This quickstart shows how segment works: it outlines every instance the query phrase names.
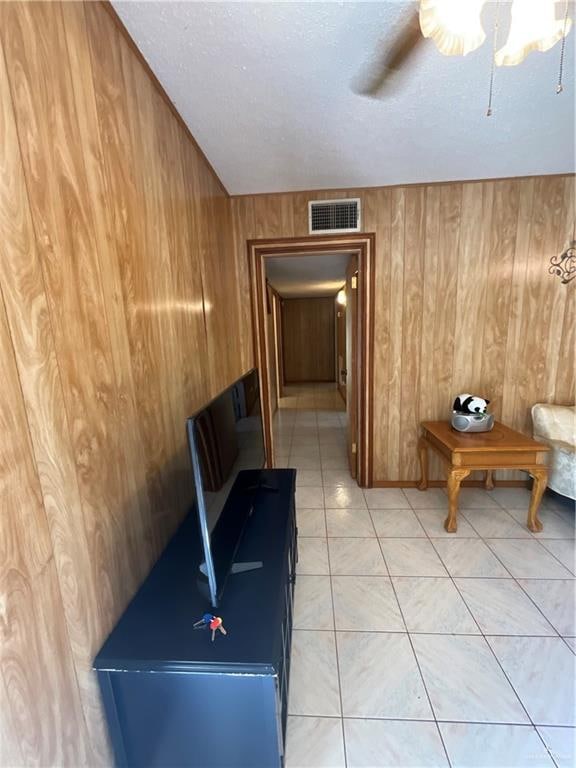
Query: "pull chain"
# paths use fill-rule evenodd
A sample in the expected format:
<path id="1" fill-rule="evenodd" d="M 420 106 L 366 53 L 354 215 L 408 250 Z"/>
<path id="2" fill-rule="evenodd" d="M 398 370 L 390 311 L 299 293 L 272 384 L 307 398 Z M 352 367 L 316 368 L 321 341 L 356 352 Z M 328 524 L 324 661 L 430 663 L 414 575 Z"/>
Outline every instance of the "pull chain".
<path id="1" fill-rule="evenodd" d="M 565 11 L 563 31 L 563 35 L 561 45 L 559 72 L 558 82 L 556 88 L 556 94 L 562 93 L 563 89 L 562 79 L 563 77 L 564 60 L 565 48 L 566 36 L 566 32 L 568 17 L 568 0 L 566 0 L 565 7 Z"/>
<path id="2" fill-rule="evenodd" d="M 494 27 L 492 53 L 491 66 L 489 92 L 488 106 L 487 109 L 486 116 L 490 117 L 493 112 L 492 108 L 495 70 L 495 56 L 497 47 L 497 43 L 499 22 L 499 16 L 500 0 L 497 0 L 496 7 L 496 15 Z"/>

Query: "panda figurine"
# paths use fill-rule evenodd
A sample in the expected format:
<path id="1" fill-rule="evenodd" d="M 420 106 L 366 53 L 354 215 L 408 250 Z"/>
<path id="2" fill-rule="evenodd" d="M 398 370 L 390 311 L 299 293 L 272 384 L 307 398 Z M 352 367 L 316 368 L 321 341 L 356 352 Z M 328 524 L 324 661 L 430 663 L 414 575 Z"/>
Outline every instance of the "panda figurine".
<path id="1" fill-rule="evenodd" d="M 454 401 L 453 406 L 453 412 L 451 422 L 452 427 L 458 431 L 463 432 L 486 432 L 491 431 L 494 425 L 494 415 L 486 412 L 486 408 L 490 401 L 480 397 L 465 393 L 457 396 Z"/>
<path id="2" fill-rule="evenodd" d="M 460 413 L 467 413 L 471 414 L 478 413 L 486 413 L 486 409 L 490 401 L 467 393 L 465 394 L 460 394 L 455 398 L 453 406 L 453 411 Z"/>

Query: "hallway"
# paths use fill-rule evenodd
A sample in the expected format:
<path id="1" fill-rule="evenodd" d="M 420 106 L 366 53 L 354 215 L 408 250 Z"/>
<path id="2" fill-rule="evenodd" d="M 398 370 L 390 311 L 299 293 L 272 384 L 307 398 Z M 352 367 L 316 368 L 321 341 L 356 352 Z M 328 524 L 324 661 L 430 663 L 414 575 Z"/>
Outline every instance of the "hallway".
<path id="1" fill-rule="evenodd" d="M 357 486 L 349 471 L 347 454 L 346 415 L 344 403 L 333 382 L 301 385 L 288 385 L 284 387 L 284 397 L 279 399 L 280 406 L 274 418 L 276 466 L 292 467 L 298 469 L 297 486 L 315 489 L 310 492 L 317 495 L 323 486 Z M 302 500 L 299 505 L 306 507 L 306 501 Z"/>
<path id="2" fill-rule="evenodd" d="M 284 397 L 279 399 L 279 409 L 301 410 L 340 412 L 345 416 L 345 404 L 336 387 L 335 383 L 329 382 L 325 383 L 296 384 L 284 386 Z M 322 423 L 328 425 L 329 420 L 322 418 Z"/>

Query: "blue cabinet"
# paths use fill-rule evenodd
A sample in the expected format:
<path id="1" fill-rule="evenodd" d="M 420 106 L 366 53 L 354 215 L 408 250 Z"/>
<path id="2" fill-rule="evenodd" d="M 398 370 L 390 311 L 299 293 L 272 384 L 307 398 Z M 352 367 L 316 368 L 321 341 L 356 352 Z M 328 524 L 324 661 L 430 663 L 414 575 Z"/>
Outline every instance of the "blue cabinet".
<path id="1" fill-rule="evenodd" d="M 217 634 L 213 643 L 209 630 L 195 630 L 192 625 L 211 607 L 202 592 L 201 556 L 197 522 L 192 514 L 184 521 L 97 656 L 95 662 L 117 765 L 134 767 L 269 768 L 283 765 L 289 677 L 293 596 L 297 547 L 294 507 L 295 470 L 261 470 L 255 483 L 275 490 L 259 489 L 236 556 L 237 562 L 262 560 L 264 568 L 229 576 L 218 613 L 222 618 L 228 635 Z"/>

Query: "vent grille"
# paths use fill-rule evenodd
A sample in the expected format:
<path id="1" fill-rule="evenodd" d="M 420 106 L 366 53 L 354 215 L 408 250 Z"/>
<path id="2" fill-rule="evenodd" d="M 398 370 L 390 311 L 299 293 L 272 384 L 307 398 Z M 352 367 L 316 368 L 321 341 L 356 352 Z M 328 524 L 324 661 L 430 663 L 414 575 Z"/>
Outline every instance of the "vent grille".
<path id="1" fill-rule="evenodd" d="M 345 199 L 341 200 L 309 201 L 309 234 L 315 234 L 341 232 L 360 232 L 360 199 Z"/>

